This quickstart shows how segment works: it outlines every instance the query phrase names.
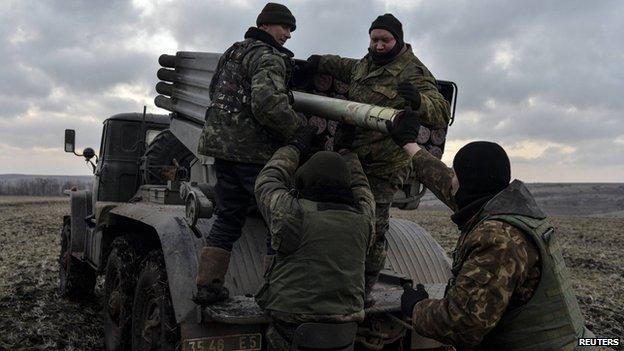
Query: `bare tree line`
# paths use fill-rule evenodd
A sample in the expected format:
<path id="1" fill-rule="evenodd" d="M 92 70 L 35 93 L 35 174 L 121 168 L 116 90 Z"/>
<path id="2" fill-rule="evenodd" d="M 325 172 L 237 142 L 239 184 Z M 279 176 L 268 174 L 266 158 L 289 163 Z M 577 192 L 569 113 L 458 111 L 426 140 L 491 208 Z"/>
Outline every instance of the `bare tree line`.
<path id="1" fill-rule="evenodd" d="M 91 181 L 73 180 L 66 180 L 51 178 L 24 178 L 26 179 L 0 180 L 0 195 L 7 195 L 42 196 L 59 196 L 63 195 L 63 191 L 75 187 L 78 189 L 89 189 L 93 186 Z"/>

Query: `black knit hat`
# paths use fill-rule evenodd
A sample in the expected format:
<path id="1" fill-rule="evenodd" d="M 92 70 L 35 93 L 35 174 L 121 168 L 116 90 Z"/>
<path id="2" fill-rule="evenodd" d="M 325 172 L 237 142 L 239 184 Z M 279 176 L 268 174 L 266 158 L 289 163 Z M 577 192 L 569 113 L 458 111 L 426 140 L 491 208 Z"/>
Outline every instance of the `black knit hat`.
<path id="1" fill-rule="evenodd" d="M 255 24 L 259 27 L 263 24 L 283 24 L 291 26 L 291 31 L 295 31 L 296 27 L 296 21 L 290 10 L 285 6 L 281 4 L 275 3 L 267 3 L 258 16 Z"/>
<path id="2" fill-rule="evenodd" d="M 458 179 L 459 183 L 459 189 L 454 197 L 460 209 L 461 208 L 478 198 L 491 194 L 495 194 L 501 191 L 507 187 L 510 181 L 511 174 L 509 158 L 503 148 L 495 143 L 483 141 L 478 141 L 467 144 L 458 151 L 453 161 L 453 168 Z"/>
<path id="3" fill-rule="evenodd" d="M 369 34 L 374 29 L 383 29 L 388 31 L 394 36 L 395 40 L 403 42 L 403 31 L 401 22 L 391 14 L 387 13 L 386 14 L 378 16 L 372 23 L 369 29 Z"/>
<path id="4" fill-rule="evenodd" d="M 329 151 L 321 151 L 314 154 L 309 160 L 299 167 L 295 173 L 295 187 L 300 190 L 312 187 L 332 187 L 349 189 L 351 181 L 351 173 L 346 163 L 338 153 Z"/>

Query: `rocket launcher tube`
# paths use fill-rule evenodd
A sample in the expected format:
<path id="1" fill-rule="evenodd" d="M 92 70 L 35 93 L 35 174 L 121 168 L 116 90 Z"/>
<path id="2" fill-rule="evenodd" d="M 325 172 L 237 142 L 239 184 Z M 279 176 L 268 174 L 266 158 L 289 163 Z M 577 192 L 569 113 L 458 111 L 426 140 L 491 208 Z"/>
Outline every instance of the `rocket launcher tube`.
<path id="1" fill-rule="evenodd" d="M 294 100 L 293 109 L 298 112 L 320 116 L 328 119 L 358 126 L 365 129 L 374 130 L 387 134 L 386 121 L 393 121 L 402 111 L 391 108 L 378 106 L 338 99 L 300 92 L 292 91 Z"/>

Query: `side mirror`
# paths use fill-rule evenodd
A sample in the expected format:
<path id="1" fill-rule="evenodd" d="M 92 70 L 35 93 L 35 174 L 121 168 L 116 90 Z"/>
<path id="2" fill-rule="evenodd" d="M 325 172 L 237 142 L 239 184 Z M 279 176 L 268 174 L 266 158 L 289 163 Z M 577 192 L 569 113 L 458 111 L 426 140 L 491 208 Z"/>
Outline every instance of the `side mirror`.
<path id="1" fill-rule="evenodd" d="M 64 151 L 67 152 L 75 153 L 75 130 L 71 129 L 65 129 L 64 147 Z"/>

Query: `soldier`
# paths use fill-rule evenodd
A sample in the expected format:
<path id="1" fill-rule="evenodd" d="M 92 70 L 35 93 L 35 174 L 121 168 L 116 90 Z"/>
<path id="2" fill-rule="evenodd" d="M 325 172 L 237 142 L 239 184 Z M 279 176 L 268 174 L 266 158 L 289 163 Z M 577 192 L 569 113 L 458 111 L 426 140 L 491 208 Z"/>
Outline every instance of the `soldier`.
<path id="1" fill-rule="evenodd" d="M 207 246 L 201 250 L 198 266 L 196 303 L 206 304 L 226 299 L 229 293 L 223 284 L 233 244 L 240 236 L 248 208 L 254 201 L 253 188 L 256 178 L 262 167 L 278 147 L 285 144 L 304 123 L 292 109 L 288 87 L 292 69 L 292 53 L 283 46 L 296 28 L 295 18 L 286 6 L 269 2 L 257 17 L 257 27 L 250 28 L 245 34 L 245 40 L 235 43 L 222 55 L 210 85 L 211 103 L 207 111 L 205 124 L 199 143 L 198 150 L 200 154 L 214 157 L 217 180 L 215 188 L 216 208 L 216 219 L 206 240 Z"/>
<path id="2" fill-rule="evenodd" d="M 403 31 L 401 22 L 391 14 L 383 14 L 373 21 L 369 30 L 370 42 L 367 55 L 359 60 L 330 55 L 311 55 L 306 66 L 306 71 L 329 74 L 342 81 L 349 83 L 348 100 L 401 109 L 407 105 L 411 107 L 424 125 L 436 129 L 445 127 L 449 120 L 449 104 L 438 91 L 435 78 L 420 60 L 413 53 L 410 45 L 403 42 Z M 395 193 L 405 182 L 409 174 L 409 158 L 389 137 L 378 132 L 358 128 L 353 147 L 359 158 L 370 183 L 376 202 L 376 222 L 375 243 L 367 259 L 366 278 L 367 294 L 376 281 L 385 261 L 387 246 L 385 235 L 389 227 L 389 209 Z"/>
<path id="3" fill-rule="evenodd" d="M 305 322 L 335 323 L 358 322 L 364 320 L 364 264 L 373 231 L 374 201 L 368 182 L 356 155 L 346 150 L 342 156 L 336 152 L 322 151 L 317 153 L 299 167 L 301 157 L 309 147 L 311 136 L 299 133 L 294 141 L 277 151 L 263 169 L 257 179 L 255 190 L 258 207 L 269 226 L 273 248 L 278 252 L 265 276 L 265 283 L 255 298 L 260 306 L 265 309 L 273 319 L 266 334 L 272 350 L 289 350 L 296 327 Z"/>
<path id="4" fill-rule="evenodd" d="M 414 328 L 417 333 L 453 345 L 458 349 L 509 350 L 573 350 L 578 338 L 594 336 L 585 326 L 571 284 L 553 228 L 522 182 L 515 180 L 510 183 L 510 162 L 504 150 L 495 143 L 480 141 L 467 144 L 455 156 L 452 169 L 447 168 L 443 163 L 418 146 L 415 131 L 403 148 L 412 159 L 417 178 L 455 212 L 451 218 L 461 232 L 457 245 L 453 253 L 452 277 L 448 284 L 444 299 L 430 300 L 422 285 L 406 290 L 401 299 L 401 309 L 405 315 L 412 318 Z M 399 120 L 392 133 L 410 129 L 417 131 L 417 123 Z"/>

